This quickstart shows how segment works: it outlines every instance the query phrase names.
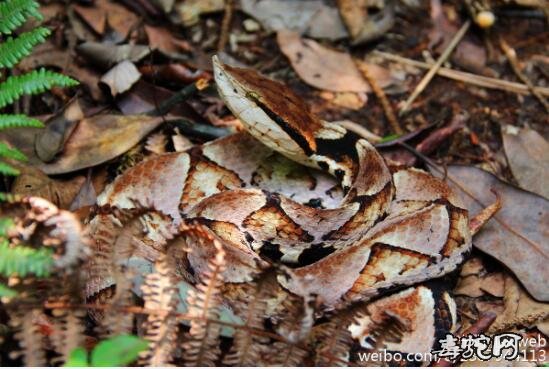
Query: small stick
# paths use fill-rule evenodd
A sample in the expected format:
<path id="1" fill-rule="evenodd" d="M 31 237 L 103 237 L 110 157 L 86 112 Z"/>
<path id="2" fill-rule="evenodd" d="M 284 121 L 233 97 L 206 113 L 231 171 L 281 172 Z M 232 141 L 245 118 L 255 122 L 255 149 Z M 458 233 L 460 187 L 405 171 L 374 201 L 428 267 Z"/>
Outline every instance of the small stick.
<path id="1" fill-rule="evenodd" d="M 548 114 L 549 112 L 549 104 L 545 98 L 537 91 L 535 87 L 530 80 L 522 71 L 517 57 L 516 52 L 501 36 L 499 40 L 501 49 L 503 50 L 513 70 L 519 79 L 527 86 L 530 91 L 538 100 L 542 104 L 545 109 Z"/>
<path id="2" fill-rule="evenodd" d="M 220 52 L 224 50 L 228 40 L 229 30 L 232 18 L 234 3 L 233 5 L 233 0 L 226 0 L 225 3 L 224 15 L 221 26 L 219 40 L 218 39 L 217 51 Z"/>
<path id="3" fill-rule="evenodd" d="M 202 78 L 193 83 L 188 85 L 183 88 L 164 101 L 156 108 L 152 110 L 145 113 L 145 114 L 153 116 L 161 116 L 166 114 L 176 105 L 185 100 L 197 92 L 202 90 L 208 87 L 208 81 Z"/>
<path id="4" fill-rule="evenodd" d="M 409 110 L 409 108 L 413 102 L 426 87 L 431 80 L 435 75 L 442 65 L 448 58 L 452 52 L 462 39 L 465 34 L 469 28 L 471 23 L 468 19 L 463 25 L 459 31 L 455 34 L 452 40 L 433 66 L 431 68 L 416 87 L 413 92 L 404 104 L 399 113 L 401 116 Z"/>
<path id="5" fill-rule="evenodd" d="M 385 115 L 388 121 L 392 128 L 393 132 L 400 135 L 404 133 L 403 129 L 400 126 L 397 119 L 392 107 L 385 93 L 372 75 L 367 65 L 359 60 L 355 60 L 355 63 L 368 83 L 369 83 L 373 91 L 376 96 L 380 101 Z"/>
<path id="6" fill-rule="evenodd" d="M 524 84 L 482 76 L 471 73 L 454 70 L 450 68 L 441 67 L 437 72 L 438 75 L 461 82 L 485 88 L 502 90 L 504 91 L 527 95 L 532 93 L 531 92 L 528 87 Z M 428 69 L 432 68 L 432 63 L 428 63 L 414 60 L 389 53 L 375 50 L 375 54 L 389 60 L 419 68 Z M 549 96 L 549 88 L 545 87 L 534 87 L 535 91 L 544 96 Z"/>

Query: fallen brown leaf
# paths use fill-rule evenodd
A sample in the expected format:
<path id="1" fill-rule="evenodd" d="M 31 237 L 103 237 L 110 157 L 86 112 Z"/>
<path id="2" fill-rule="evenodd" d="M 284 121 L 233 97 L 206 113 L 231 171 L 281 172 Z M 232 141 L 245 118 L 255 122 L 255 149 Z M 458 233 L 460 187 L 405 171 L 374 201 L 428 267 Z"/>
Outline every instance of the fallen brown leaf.
<path id="1" fill-rule="evenodd" d="M 540 135 L 535 131 L 527 128 L 507 127 L 502 132 L 503 143 L 507 159 L 512 172 L 516 180 L 522 188 L 540 195 L 549 198 L 549 143 Z"/>
<path id="2" fill-rule="evenodd" d="M 78 176 L 70 180 L 55 180 L 50 178 L 39 169 L 29 166 L 17 166 L 21 173 L 15 180 L 12 187 L 12 193 L 24 196 L 37 196 L 46 199 L 62 209 L 68 209 L 70 205 L 85 181 L 85 177 Z"/>
<path id="3" fill-rule="evenodd" d="M 495 199 L 489 189 L 494 189 L 501 197 L 503 207 L 479 232 L 475 237 L 473 244 L 478 248 L 499 260 L 510 268 L 534 297 L 542 301 L 549 301 L 549 290 L 546 283 L 549 278 L 549 243 L 547 237 L 547 229 L 549 229 L 549 201 L 541 197 L 514 187 L 500 180 L 493 175 L 475 167 L 454 165 L 447 168 L 447 183 L 459 194 L 472 215 L 479 212 Z M 444 172 L 441 168 L 435 169 L 431 167 L 432 173 L 439 177 L 444 177 Z"/>
<path id="4" fill-rule="evenodd" d="M 323 90 L 337 92 L 370 92 L 371 88 L 362 76 L 349 54 L 329 49 L 310 39 L 303 39 L 297 33 L 289 31 L 278 31 L 277 40 L 282 52 L 287 56 L 296 72 L 302 80 L 312 86 Z M 389 71 L 376 65 L 368 64 L 371 73 L 381 87 L 386 87 L 396 82 Z"/>
<path id="5" fill-rule="evenodd" d="M 73 6 L 75 13 L 83 19 L 87 25 L 93 29 L 97 34 L 102 35 L 105 31 L 107 23 L 107 13 L 103 9 L 96 7 L 83 6 L 76 4 Z"/>
<path id="6" fill-rule="evenodd" d="M 74 7 L 75 12 L 96 32 L 101 36 L 105 32 L 107 25 L 118 33 L 121 40 L 127 37 L 129 32 L 139 19 L 137 15 L 123 6 L 114 2 L 107 0 L 96 0 L 91 7 L 76 5 Z"/>
<path id="7" fill-rule="evenodd" d="M 165 28 L 161 27 L 156 27 L 145 25 L 144 28 L 149 42 L 149 46 L 153 49 L 156 49 L 166 54 L 177 53 L 183 51 L 191 51 L 192 48 L 188 42 L 173 37 L 172 33 Z"/>
<path id="8" fill-rule="evenodd" d="M 481 259 L 477 257 L 468 260 L 464 263 L 462 267 L 460 272 L 460 276 L 465 277 L 471 275 L 478 275 L 484 272 L 485 271 L 483 263 Z"/>
<path id="9" fill-rule="evenodd" d="M 62 154 L 57 160 L 51 163 L 40 165 L 41 170 L 49 174 L 60 174 L 94 166 L 111 159 L 125 152 L 136 144 L 146 135 L 163 122 L 163 117 L 154 117 L 142 115 L 124 116 L 107 114 L 84 119 L 80 122 L 68 141 Z"/>
<path id="10" fill-rule="evenodd" d="M 105 84 L 109 87 L 111 95 L 114 97 L 121 93 L 128 91 L 142 76 L 134 64 L 131 61 L 125 60 L 116 65 L 111 69 L 101 78 L 101 82 Z"/>

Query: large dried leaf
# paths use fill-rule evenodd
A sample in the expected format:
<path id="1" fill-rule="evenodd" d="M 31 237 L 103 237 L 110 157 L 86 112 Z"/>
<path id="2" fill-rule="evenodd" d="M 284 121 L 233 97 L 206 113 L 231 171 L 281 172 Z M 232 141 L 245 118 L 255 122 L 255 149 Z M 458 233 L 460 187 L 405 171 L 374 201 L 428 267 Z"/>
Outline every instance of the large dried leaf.
<path id="1" fill-rule="evenodd" d="M 145 136 L 161 124 L 163 117 L 154 117 L 142 115 L 125 116 L 115 115 L 98 115 L 81 121 L 68 142 L 60 158 L 52 163 L 40 166 L 47 174 L 56 174 L 69 172 L 97 165 L 113 158 L 125 152 L 135 145 Z"/>
<path id="2" fill-rule="evenodd" d="M 241 7 L 244 12 L 258 20 L 266 30 L 271 31 L 290 30 L 302 35 L 306 35 L 315 38 L 323 38 L 335 40 L 348 37 L 348 33 L 338 13 L 338 9 L 326 5 L 324 1 L 320 0 L 297 1 L 293 0 L 241 0 Z"/>
<path id="3" fill-rule="evenodd" d="M 370 92 L 371 88 L 357 68 L 350 55 L 346 53 L 333 50 L 325 47 L 313 40 L 301 38 L 297 33 L 288 31 L 280 31 L 276 37 L 281 50 L 289 59 L 294 69 L 301 79 L 310 85 L 319 89 L 337 92 Z M 367 64 L 370 72 L 381 87 L 386 87 L 396 82 L 388 70 L 373 64 Z"/>
<path id="4" fill-rule="evenodd" d="M 549 145 L 545 139 L 535 131 L 526 128 L 520 129 L 513 127 L 508 127 L 502 134 L 503 142 L 505 151 L 509 165 L 515 178 L 521 187 L 545 197 L 549 199 Z"/>
<path id="5" fill-rule="evenodd" d="M 512 186 L 500 180 L 493 175 L 478 168 L 467 166 L 449 166 L 447 170 L 449 185 L 460 194 L 471 215 L 478 213 L 481 209 L 494 202 L 494 196 L 489 189 L 494 190 L 501 196 L 503 207 L 481 230 L 474 238 L 474 246 L 496 258 L 510 268 L 533 296 L 542 301 L 549 301 L 549 290 L 546 285 L 549 278 L 549 243 L 547 230 L 549 229 L 549 201 L 544 198 Z M 440 169 L 431 171 L 437 176 L 442 177 L 444 172 Z"/>

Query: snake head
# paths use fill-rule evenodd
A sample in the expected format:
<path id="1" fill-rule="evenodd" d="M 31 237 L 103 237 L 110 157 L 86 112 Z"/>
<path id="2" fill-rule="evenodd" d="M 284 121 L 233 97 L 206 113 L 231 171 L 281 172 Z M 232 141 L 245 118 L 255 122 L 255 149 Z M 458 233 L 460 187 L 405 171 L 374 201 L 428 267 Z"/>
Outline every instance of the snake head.
<path id="1" fill-rule="evenodd" d="M 270 79 L 252 70 L 233 67 L 221 63 L 215 55 L 213 61 L 214 74 L 218 90 L 228 107 L 241 121 L 248 132 L 274 150 L 279 152 L 286 156 L 298 161 L 316 151 L 315 133 L 323 127 L 320 120 L 312 114 L 303 100 L 281 83 Z"/>

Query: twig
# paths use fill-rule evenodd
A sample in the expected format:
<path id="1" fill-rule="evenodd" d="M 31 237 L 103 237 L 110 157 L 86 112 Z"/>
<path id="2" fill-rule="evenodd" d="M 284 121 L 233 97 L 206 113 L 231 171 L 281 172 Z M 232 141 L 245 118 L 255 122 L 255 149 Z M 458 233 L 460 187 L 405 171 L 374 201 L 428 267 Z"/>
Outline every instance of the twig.
<path id="1" fill-rule="evenodd" d="M 234 132 L 227 128 L 223 127 L 217 127 L 212 125 L 196 123 L 189 121 L 185 119 L 176 119 L 172 120 L 168 120 L 164 123 L 178 128 L 180 132 L 186 135 L 194 136 L 205 139 L 209 140 L 218 138 L 226 136 Z"/>
<path id="2" fill-rule="evenodd" d="M 502 90 L 514 93 L 530 95 L 531 93 L 530 89 L 524 84 L 497 79 L 460 71 L 454 70 L 450 68 L 441 67 L 437 72 L 438 75 L 458 81 L 485 88 Z M 373 53 L 388 60 L 424 69 L 429 69 L 432 67 L 432 63 L 427 63 L 376 50 Z M 544 96 L 549 96 L 549 88 L 545 87 L 534 87 L 535 91 Z"/>
<path id="3" fill-rule="evenodd" d="M 406 113 L 413 102 L 425 88 L 431 80 L 435 75 L 442 65 L 448 58 L 452 52 L 462 39 L 465 34 L 469 28 L 471 23 L 468 19 L 454 36 L 447 47 L 437 60 L 435 64 L 431 68 L 416 87 L 410 96 L 406 101 L 400 111 L 399 115 Z"/>
<path id="4" fill-rule="evenodd" d="M 224 50 L 228 40 L 229 30 L 232 18 L 234 3 L 233 5 L 233 0 L 226 0 L 225 3 L 224 15 L 221 26 L 219 40 L 218 39 L 217 51 L 220 52 Z"/>
<path id="5" fill-rule="evenodd" d="M 388 121 L 392 128 L 393 132 L 400 135 L 404 133 L 403 129 L 400 126 L 397 119 L 392 107 L 384 91 L 379 85 L 370 71 L 367 65 L 361 61 L 355 59 L 355 63 L 368 83 L 369 83 L 373 91 L 376 96 L 380 101 L 385 115 Z"/>
<path id="6" fill-rule="evenodd" d="M 379 143 L 383 138 L 371 132 L 367 129 L 361 125 L 355 122 L 348 120 L 333 122 L 338 124 L 350 131 L 353 132 L 372 143 Z"/>
<path id="7" fill-rule="evenodd" d="M 537 91 L 535 87 L 530 80 L 522 71 L 517 57 L 516 52 L 501 36 L 499 40 L 501 49 L 503 50 L 513 70 L 519 79 L 527 86 L 530 91 L 539 101 L 544 107 L 549 114 L 549 104 L 545 98 Z"/>
<path id="8" fill-rule="evenodd" d="M 176 105 L 185 100 L 197 92 L 204 89 L 208 86 L 208 81 L 205 79 L 201 79 L 191 84 L 186 86 L 182 89 L 175 93 L 169 98 L 161 103 L 158 107 L 145 113 L 145 114 L 153 116 L 161 116 L 166 114 Z"/>

